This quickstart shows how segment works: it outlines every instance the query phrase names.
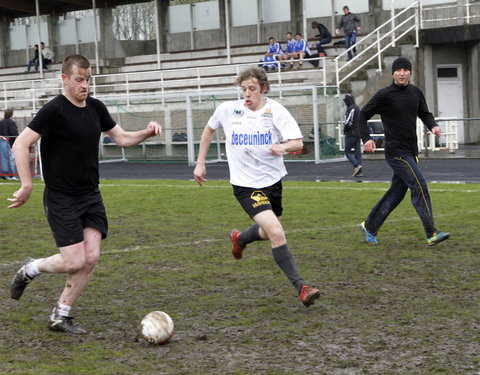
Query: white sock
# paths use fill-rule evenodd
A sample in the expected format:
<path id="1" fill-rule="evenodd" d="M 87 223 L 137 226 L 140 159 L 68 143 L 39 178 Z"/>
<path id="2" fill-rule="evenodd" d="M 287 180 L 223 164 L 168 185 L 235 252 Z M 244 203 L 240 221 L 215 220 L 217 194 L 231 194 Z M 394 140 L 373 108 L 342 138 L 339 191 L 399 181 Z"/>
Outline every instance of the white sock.
<path id="1" fill-rule="evenodd" d="M 42 274 L 41 273 L 38 268 L 38 266 L 39 262 L 43 260 L 43 258 L 37 258 L 39 259 L 35 259 L 31 262 L 27 264 L 26 269 L 26 274 L 30 277 L 32 278 L 40 274 Z"/>
<path id="2" fill-rule="evenodd" d="M 68 317 L 71 310 L 71 306 L 62 304 L 58 302 L 52 312 L 51 319 L 54 320 L 56 316 L 61 316 Z"/>

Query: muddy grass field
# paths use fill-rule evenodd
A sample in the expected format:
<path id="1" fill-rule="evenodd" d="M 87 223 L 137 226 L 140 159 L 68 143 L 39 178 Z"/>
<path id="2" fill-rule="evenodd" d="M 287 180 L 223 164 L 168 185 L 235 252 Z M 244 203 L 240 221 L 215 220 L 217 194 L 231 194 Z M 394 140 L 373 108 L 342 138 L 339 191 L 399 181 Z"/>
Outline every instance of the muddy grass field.
<path id="1" fill-rule="evenodd" d="M 0 209 L 0 322 L 0 374 L 427 374 L 480 374 L 480 240 L 478 236 L 480 186 L 431 184 L 430 189 L 438 227 L 452 233 L 451 239 L 434 247 L 426 246 L 421 224 L 407 198 L 389 218 L 378 236 L 380 245 L 372 248 L 364 242 L 357 226 L 386 189 L 386 184 L 284 182 L 284 222 L 288 241 L 304 279 L 322 291 L 321 299 L 308 309 L 299 302 L 293 288 L 274 262 L 267 241 L 249 245 L 242 260 L 238 261 L 231 256 L 228 233 L 232 228 L 244 229 L 251 223 L 233 197 L 228 182 L 210 181 L 203 189 L 188 181 L 104 181 L 102 189 L 110 221 L 110 235 L 102 244 L 102 255 L 93 279 L 72 310 L 72 316 L 89 332 L 81 337 L 49 332 L 45 324 L 65 281 L 62 275 L 43 274 L 34 280 L 18 302 L 9 298 L 10 280 L 25 258 L 49 256 L 55 249 L 41 206 L 42 187 L 39 182 L 28 205 L 16 210 Z M 144 315 L 154 309 L 169 313 L 176 325 L 176 333 L 167 345 L 152 346 L 136 339 L 138 324 Z M 0 196 L 2 203 L 18 187 L 18 182 L 0 183 Z"/>

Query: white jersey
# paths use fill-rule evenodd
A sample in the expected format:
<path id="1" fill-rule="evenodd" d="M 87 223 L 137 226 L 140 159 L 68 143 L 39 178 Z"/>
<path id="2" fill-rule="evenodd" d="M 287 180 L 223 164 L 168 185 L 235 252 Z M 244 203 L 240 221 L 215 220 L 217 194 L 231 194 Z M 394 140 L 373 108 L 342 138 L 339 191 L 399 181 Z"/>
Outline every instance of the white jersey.
<path id="1" fill-rule="evenodd" d="M 218 107 L 208 122 L 209 126 L 215 130 L 223 127 L 226 138 L 225 142 L 230 174 L 230 180 L 231 184 L 244 187 L 261 188 L 272 185 L 280 180 L 287 173 L 282 156 L 272 154 L 270 150 L 273 144 L 287 141 L 291 139 L 298 139 L 303 138 L 298 124 L 289 112 L 279 103 L 267 97 L 266 103 L 262 108 L 256 111 L 252 111 L 245 106 L 243 100 L 224 102 Z"/>

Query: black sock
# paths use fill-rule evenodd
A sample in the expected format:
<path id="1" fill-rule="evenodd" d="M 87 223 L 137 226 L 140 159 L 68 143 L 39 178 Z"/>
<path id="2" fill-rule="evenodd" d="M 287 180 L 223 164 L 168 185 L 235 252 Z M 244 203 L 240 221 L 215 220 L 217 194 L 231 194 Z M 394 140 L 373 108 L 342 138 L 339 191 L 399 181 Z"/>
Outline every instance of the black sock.
<path id="1" fill-rule="evenodd" d="M 289 249 L 287 244 L 274 248 L 272 248 L 272 253 L 273 257 L 277 264 L 299 292 L 304 284 L 303 280 L 300 276 L 297 268 L 295 263 L 295 259 Z"/>
<path id="2" fill-rule="evenodd" d="M 260 237 L 259 230 L 260 228 L 258 224 L 255 223 L 241 233 L 238 238 L 238 244 L 243 247 L 244 247 L 248 244 L 255 241 L 264 240 Z"/>

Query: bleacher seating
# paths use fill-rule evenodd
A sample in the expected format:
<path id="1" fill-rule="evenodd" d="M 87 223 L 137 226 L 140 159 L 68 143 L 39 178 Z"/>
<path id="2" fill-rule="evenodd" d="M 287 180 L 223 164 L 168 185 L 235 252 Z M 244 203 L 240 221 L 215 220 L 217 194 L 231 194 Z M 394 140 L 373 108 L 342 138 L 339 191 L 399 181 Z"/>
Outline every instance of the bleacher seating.
<path id="1" fill-rule="evenodd" d="M 118 95 L 128 89 L 130 95 L 137 93 L 148 93 L 189 92 L 200 89 L 230 88 L 241 67 L 237 64 L 258 64 L 266 49 L 266 43 L 252 45 L 232 46 L 229 63 L 226 48 L 215 48 L 174 52 L 161 54 L 161 69 L 158 69 L 156 54 L 134 56 L 108 61 L 100 61 L 101 75 L 94 75 L 91 90 L 95 95 L 105 97 Z M 3 82 L 3 97 L 0 93 L 0 100 L 8 102 L 14 101 L 17 111 L 23 108 L 31 112 L 32 106 L 38 108 L 55 95 L 61 93 L 61 82 L 59 78 L 61 65 L 57 63 L 49 66 L 42 79 L 39 72 L 26 73 L 26 66 L 6 67 L 0 68 L 0 88 Z M 285 70 L 280 78 L 278 74 L 271 73 L 269 79 L 272 85 L 278 84 L 280 79 L 283 86 L 303 84 L 307 85 L 323 83 L 324 76 L 321 68 L 314 68 L 310 63 L 304 63 L 301 70 Z M 337 37 L 326 48 L 328 54 L 327 63 L 327 82 L 333 82 L 333 57 L 345 49 L 332 47 Z M 32 104 L 32 95 L 35 95 L 36 103 Z"/>

